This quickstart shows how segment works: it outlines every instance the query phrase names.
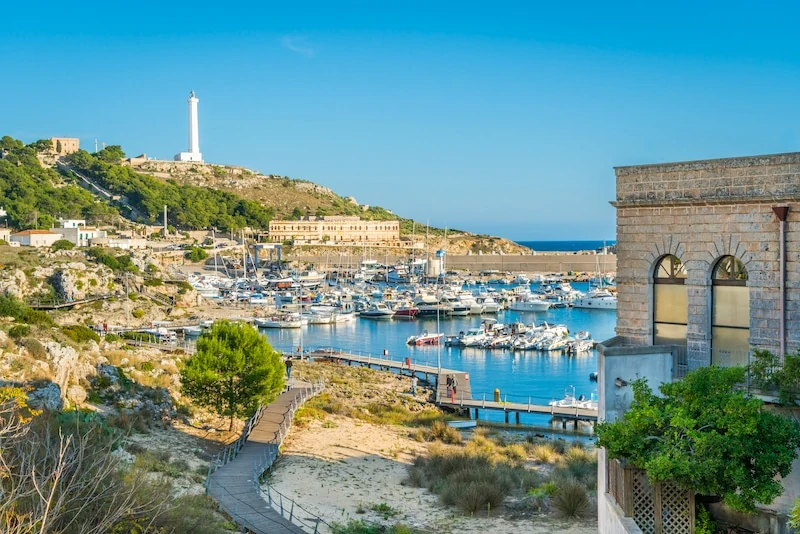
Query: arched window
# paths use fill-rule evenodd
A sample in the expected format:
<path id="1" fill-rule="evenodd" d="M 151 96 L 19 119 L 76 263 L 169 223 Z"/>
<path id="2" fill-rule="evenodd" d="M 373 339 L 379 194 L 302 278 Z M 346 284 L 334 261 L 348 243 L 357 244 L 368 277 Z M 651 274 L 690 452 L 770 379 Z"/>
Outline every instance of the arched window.
<path id="1" fill-rule="evenodd" d="M 679 258 L 672 255 L 668 255 L 661 258 L 657 264 L 654 274 L 653 295 L 654 306 L 653 313 L 653 345 L 673 344 L 685 346 L 687 337 L 688 309 L 688 292 L 685 284 L 686 274 L 685 267 Z"/>
<path id="2" fill-rule="evenodd" d="M 749 289 L 746 284 L 748 276 L 745 266 L 739 259 L 733 256 L 724 256 L 715 265 L 712 276 L 711 346 L 712 350 L 712 363 L 726 365 L 747 365 L 747 357 L 750 320 L 749 299 Z"/>

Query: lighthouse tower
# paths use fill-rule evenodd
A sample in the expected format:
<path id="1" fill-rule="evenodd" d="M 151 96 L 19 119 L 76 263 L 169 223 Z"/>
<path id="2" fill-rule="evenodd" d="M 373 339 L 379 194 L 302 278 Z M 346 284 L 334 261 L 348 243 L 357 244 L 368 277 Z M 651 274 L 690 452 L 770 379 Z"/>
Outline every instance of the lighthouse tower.
<path id="1" fill-rule="evenodd" d="M 189 145 L 188 152 L 182 152 L 176 155 L 174 159 L 177 161 L 203 162 L 199 147 L 199 130 L 197 105 L 199 100 L 196 96 L 194 91 L 191 91 L 188 99 L 189 109 Z"/>

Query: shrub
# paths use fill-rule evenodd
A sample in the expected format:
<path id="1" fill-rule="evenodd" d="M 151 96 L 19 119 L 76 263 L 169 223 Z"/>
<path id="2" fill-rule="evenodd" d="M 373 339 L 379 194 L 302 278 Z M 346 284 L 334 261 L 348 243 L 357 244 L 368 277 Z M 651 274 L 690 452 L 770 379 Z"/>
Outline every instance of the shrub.
<path id="1" fill-rule="evenodd" d="M 8 335 L 13 339 L 18 340 L 28 335 L 30 331 L 30 327 L 25 324 L 13 325 L 9 330 Z"/>
<path id="2" fill-rule="evenodd" d="M 144 318 L 145 314 L 144 310 L 138 308 L 134 310 L 133 310 L 132 314 L 134 318 L 139 319 Z"/>
<path id="3" fill-rule="evenodd" d="M 26 338 L 20 342 L 22 346 L 24 346 L 32 358 L 39 360 L 45 360 L 47 356 L 47 352 L 45 348 L 40 341 L 32 338 Z"/>
<path id="4" fill-rule="evenodd" d="M 51 246 L 51 250 L 55 251 L 66 250 L 71 250 L 76 246 L 72 242 L 64 239 L 62 239 L 54 242 Z"/>
<path id="5" fill-rule="evenodd" d="M 185 254 L 185 257 L 189 260 L 193 262 L 199 262 L 204 260 L 208 258 L 208 253 L 203 249 L 199 247 L 192 247 L 190 251 Z"/>
<path id="6" fill-rule="evenodd" d="M 162 286 L 164 281 L 160 278 L 150 278 L 144 282 L 144 285 L 148 287 L 153 287 Z"/>
<path id="7" fill-rule="evenodd" d="M 83 325 L 77 325 L 62 326 L 61 330 L 68 338 L 77 343 L 83 343 L 91 340 L 96 342 L 100 342 L 100 336 L 91 329 Z"/>
<path id="8" fill-rule="evenodd" d="M 118 340 L 118 336 L 113 333 L 109 333 L 104 336 L 105 341 L 110 342 L 108 343 L 114 342 Z"/>
<path id="9" fill-rule="evenodd" d="M 590 511 L 590 505 L 587 492 L 583 487 L 577 484 L 568 483 L 560 487 L 551 502 L 553 507 L 559 515 L 565 518 L 582 518 L 587 516 Z"/>
<path id="10" fill-rule="evenodd" d="M 428 429 L 420 429 L 419 434 L 424 441 L 440 441 L 449 444 L 460 444 L 463 440 L 460 432 L 456 429 L 447 425 L 444 421 L 437 420 L 433 422 Z"/>
<path id="11" fill-rule="evenodd" d="M 189 291 L 193 289 L 192 285 L 186 281 L 181 280 L 177 284 L 177 288 L 178 286 L 179 290 Z"/>
<path id="12" fill-rule="evenodd" d="M 46 312 L 32 309 L 17 299 L 16 297 L 4 295 L 0 297 L 0 316 L 11 316 L 17 321 L 33 325 L 48 326 L 54 326 L 54 321 Z"/>
<path id="13" fill-rule="evenodd" d="M 471 515 L 485 511 L 489 513 L 492 509 L 496 509 L 502 505 L 505 496 L 505 492 L 490 480 L 474 480 L 463 484 L 458 484 L 454 482 L 450 482 L 443 487 L 442 492 L 442 498 L 443 502 L 449 501 L 463 512 Z"/>
<path id="14" fill-rule="evenodd" d="M 140 371 L 145 372 L 149 372 L 154 370 L 154 366 L 151 362 L 147 361 L 143 361 L 139 366 Z"/>

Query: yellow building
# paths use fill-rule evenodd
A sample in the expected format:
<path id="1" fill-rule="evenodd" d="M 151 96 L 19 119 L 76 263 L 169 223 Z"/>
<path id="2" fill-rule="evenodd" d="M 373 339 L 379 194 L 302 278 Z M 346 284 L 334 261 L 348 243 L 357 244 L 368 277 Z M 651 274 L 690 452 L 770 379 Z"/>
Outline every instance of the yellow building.
<path id="1" fill-rule="evenodd" d="M 53 151 L 59 155 L 67 155 L 76 152 L 80 149 L 79 144 L 79 138 L 55 138 L 49 138 L 53 146 Z"/>
<path id="2" fill-rule="evenodd" d="M 395 220 L 386 221 L 382 220 L 363 220 L 355 216 L 307 216 L 300 220 L 274 220 L 269 223 L 269 241 L 279 243 L 290 240 L 293 244 L 328 244 L 357 243 L 388 246 L 396 246 L 400 245 L 399 228 L 399 221 Z"/>

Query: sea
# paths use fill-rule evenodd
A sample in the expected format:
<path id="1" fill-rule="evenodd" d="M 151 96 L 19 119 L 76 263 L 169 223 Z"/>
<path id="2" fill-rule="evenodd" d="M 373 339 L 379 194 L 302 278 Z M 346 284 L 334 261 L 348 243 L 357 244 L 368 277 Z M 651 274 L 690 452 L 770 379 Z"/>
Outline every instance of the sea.
<path id="1" fill-rule="evenodd" d="M 596 250 L 600 249 L 604 246 L 611 246 L 617 243 L 615 240 L 573 240 L 571 241 L 517 241 L 518 244 L 526 247 L 538 252 L 573 252 L 589 250 Z"/>
<path id="2" fill-rule="evenodd" d="M 508 350 L 438 346 L 411 346 L 406 343 L 407 337 L 427 331 L 454 335 L 480 325 L 482 317 L 468 316 L 443 319 L 385 320 L 381 321 L 359 318 L 352 322 L 333 325 L 309 325 L 298 329 L 262 330 L 274 348 L 287 353 L 296 353 L 298 346 L 305 351 L 326 347 L 357 354 L 381 356 L 386 350 L 391 358 L 403 360 L 407 357 L 418 363 L 468 372 L 473 399 L 493 400 L 497 389 L 502 401 L 547 405 L 550 401 L 561 399 L 568 393 L 597 399 L 597 382 L 591 380 L 590 375 L 597 371 L 597 350 L 575 356 L 535 351 L 513 352 Z M 545 312 L 522 312 L 501 311 L 496 318 L 500 323 L 521 322 L 526 324 L 546 322 L 567 325 L 571 334 L 587 330 L 595 341 L 603 341 L 613 336 L 616 323 L 616 311 L 569 308 L 551 309 Z M 556 429 L 548 416 L 522 414 L 520 423 L 546 429 Z M 499 423 L 504 421 L 502 412 L 481 410 L 480 419 Z M 586 292 L 589 283 L 572 283 L 575 289 Z"/>

